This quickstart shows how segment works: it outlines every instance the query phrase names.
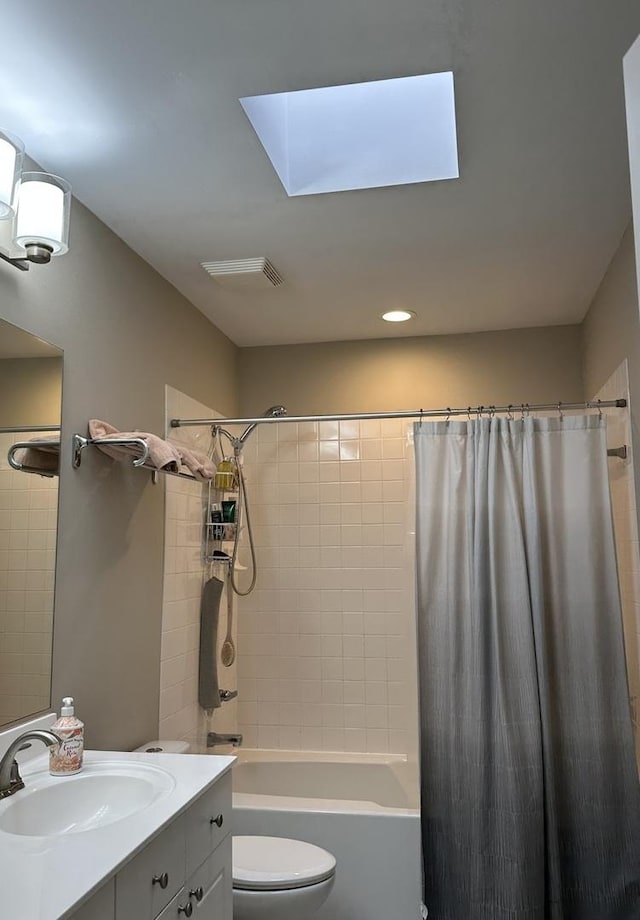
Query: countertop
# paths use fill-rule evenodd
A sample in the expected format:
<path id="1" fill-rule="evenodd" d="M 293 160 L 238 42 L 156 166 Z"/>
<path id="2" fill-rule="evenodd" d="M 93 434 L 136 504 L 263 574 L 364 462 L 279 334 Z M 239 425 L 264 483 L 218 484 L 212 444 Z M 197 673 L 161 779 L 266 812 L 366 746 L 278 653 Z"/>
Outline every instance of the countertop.
<path id="1" fill-rule="evenodd" d="M 3 919 L 13 917 L 23 920 L 59 920 L 68 916 L 198 797 L 230 769 L 235 758 L 231 756 L 159 754 L 87 751 L 84 770 L 91 770 L 91 765 L 110 761 L 147 764 L 162 768 L 174 778 L 173 787 L 141 811 L 101 828 L 58 836 L 23 836 L 0 831 L 0 912 Z M 28 792 L 29 782 L 48 773 L 48 755 L 31 759 L 20 768 L 26 789 L 0 802 L 0 818 L 18 797 Z M 70 782 L 70 778 L 59 778 L 60 783 Z"/>

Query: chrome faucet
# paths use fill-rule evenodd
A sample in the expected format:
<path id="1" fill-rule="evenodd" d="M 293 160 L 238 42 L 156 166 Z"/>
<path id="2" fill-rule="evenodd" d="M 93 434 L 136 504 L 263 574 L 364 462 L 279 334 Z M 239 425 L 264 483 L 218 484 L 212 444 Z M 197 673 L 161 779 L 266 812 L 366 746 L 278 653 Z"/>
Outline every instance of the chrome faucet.
<path id="1" fill-rule="evenodd" d="M 0 799 L 7 797 L 24 788 L 24 783 L 19 773 L 18 762 L 14 759 L 17 752 L 30 746 L 27 742 L 34 740 L 40 740 L 48 747 L 61 744 L 62 740 L 57 734 L 48 730 L 35 729 L 23 733 L 10 745 L 0 761 Z"/>
<path id="2" fill-rule="evenodd" d="M 230 744 L 236 747 L 240 747 L 243 742 L 243 735 L 240 733 L 225 733 L 209 732 L 207 735 L 207 747 L 213 747 L 219 745 L 226 745 Z"/>

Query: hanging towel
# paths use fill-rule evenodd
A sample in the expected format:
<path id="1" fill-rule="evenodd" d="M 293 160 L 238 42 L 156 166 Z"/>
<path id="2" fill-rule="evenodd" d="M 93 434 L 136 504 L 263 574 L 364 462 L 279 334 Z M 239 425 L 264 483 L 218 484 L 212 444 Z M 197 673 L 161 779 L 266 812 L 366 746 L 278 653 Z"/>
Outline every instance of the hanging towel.
<path id="1" fill-rule="evenodd" d="M 224 582 L 213 576 L 204 585 L 201 602 L 200 632 L 199 679 L 199 702 L 201 707 L 207 711 L 221 706 L 218 678 L 217 657 L 217 637 L 219 617 L 220 602 L 224 586 Z"/>
<path id="2" fill-rule="evenodd" d="M 180 456 L 181 462 L 198 481 L 209 481 L 213 479 L 216 473 L 217 468 L 206 454 L 202 452 L 179 444 L 175 444 Z"/>
<path id="3" fill-rule="evenodd" d="M 164 469 L 174 472 L 178 472 L 181 462 L 181 457 L 176 447 L 169 442 L 151 433 L 136 431 L 126 432 L 120 431 L 107 422 L 92 418 L 89 422 L 89 438 L 134 438 L 145 439 L 149 452 L 147 464 L 157 469 Z M 139 451 L 134 448 L 123 446 L 108 446 L 104 444 L 95 445 L 113 459 L 121 460 L 132 455 L 139 455 Z"/>

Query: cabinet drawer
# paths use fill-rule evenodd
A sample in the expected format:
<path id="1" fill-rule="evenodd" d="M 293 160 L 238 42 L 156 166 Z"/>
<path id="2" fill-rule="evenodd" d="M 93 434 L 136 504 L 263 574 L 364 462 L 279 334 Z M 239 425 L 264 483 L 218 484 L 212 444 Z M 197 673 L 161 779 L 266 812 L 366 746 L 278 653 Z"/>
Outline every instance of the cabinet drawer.
<path id="1" fill-rule="evenodd" d="M 195 916 L 195 909 L 192 904 L 189 908 L 190 900 L 185 888 L 181 888 L 180 890 L 157 918 L 157 920 L 184 920 L 190 916 Z"/>
<path id="2" fill-rule="evenodd" d="M 228 834 L 226 838 L 192 875 L 185 886 L 186 893 L 189 897 L 194 908 L 193 913 L 194 920 L 225 920 L 232 917 L 232 838 Z"/>
<path id="3" fill-rule="evenodd" d="M 115 880 L 111 879 L 90 898 L 85 904 L 72 914 L 71 920 L 114 920 L 115 914 Z"/>
<path id="4" fill-rule="evenodd" d="M 185 879 L 185 816 L 181 816 L 157 837 L 140 853 L 117 874 L 116 881 L 116 920 L 154 920 L 163 909 L 180 890 Z"/>
<path id="5" fill-rule="evenodd" d="M 232 811 L 231 775 L 229 771 L 216 782 L 214 786 L 193 803 L 186 815 L 186 872 L 187 878 L 198 868 L 207 857 L 230 832 Z"/>

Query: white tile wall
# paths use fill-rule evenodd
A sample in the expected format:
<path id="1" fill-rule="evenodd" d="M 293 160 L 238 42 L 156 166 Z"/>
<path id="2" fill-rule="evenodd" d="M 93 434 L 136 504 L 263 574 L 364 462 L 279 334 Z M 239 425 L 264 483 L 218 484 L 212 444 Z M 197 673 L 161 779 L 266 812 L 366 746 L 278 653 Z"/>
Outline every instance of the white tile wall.
<path id="1" fill-rule="evenodd" d="M 51 662 L 57 511 L 58 479 L 41 477 L 12 470 L 6 460 L 8 449 L 16 440 L 16 435 L 0 434 L 0 723 L 5 723 L 46 708 L 50 702 Z M 29 439 L 27 433 L 19 437 Z"/>
<path id="2" fill-rule="evenodd" d="M 288 749 L 415 753 L 417 723 L 412 499 L 413 453 L 406 423 L 396 420 L 290 424 L 258 427 L 244 447 L 244 468 L 250 497 L 259 565 L 258 588 L 239 603 L 239 722 L 248 746 Z"/>
<path id="3" fill-rule="evenodd" d="M 607 445 L 611 448 L 627 444 L 628 456 L 625 461 L 615 458 L 609 458 L 609 474 L 620 585 L 630 693 L 636 733 L 636 746 L 638 762 L 640 768 L 640 547 L 638 539 L 637 514 L 629 410 L 607 409 Z M 628 368 L 626 359 L 616 370 L 594 398 L 607 399 L 626 397 L 629 401 Z"/>
<path id="4" fill-rule="evenodd" d="M 198 678 L 201 592 L 205 581 L 213 575 L 224 579 L 224 568 L 204 564 L 202 553 L 203 521 L 208 492 L 207 485 L 163 475 L 160 480 L 166 490 L 165 517 L 165 547 L 159 728 L 161 738 L 201 741 L 209 730 L 230 731 L 237 729 L 237 703 L 233 701 L 225 704 L 210 717 L 198 705 Z M 166 417 L 200 418 L 218 417 L 215 411 L 170 387 L 166 387 Z M 210 447 L 210 430 L 206 428 L 173 429 L 170 438 L 205 452 Z M 236 664 L 224 669 L 219 663 L 220 685 L 228 689 L 236 689 Z M 218 643 L 219 652 L 226 630 L 226 587 L 222 597 Z"/>

